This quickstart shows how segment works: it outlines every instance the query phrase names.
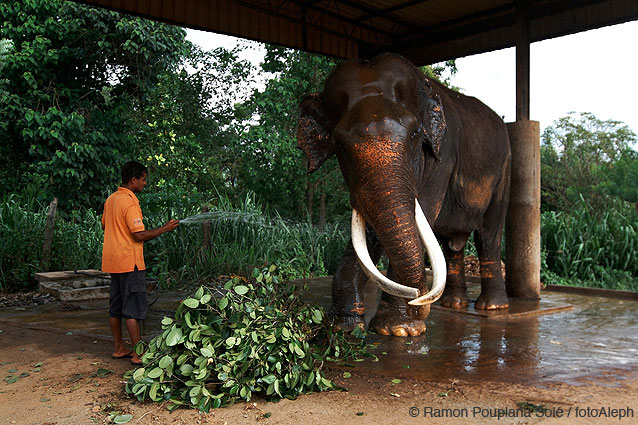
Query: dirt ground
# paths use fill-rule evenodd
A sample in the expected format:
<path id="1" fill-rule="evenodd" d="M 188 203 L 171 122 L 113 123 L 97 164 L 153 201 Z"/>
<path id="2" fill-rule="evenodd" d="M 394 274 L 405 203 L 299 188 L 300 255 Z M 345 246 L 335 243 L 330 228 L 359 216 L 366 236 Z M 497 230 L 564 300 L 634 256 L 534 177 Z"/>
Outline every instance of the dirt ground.
<path id="1" fill-rule="evenodd" d="M 110 359 L 111 342 L 93 337 L 25 327 L 0 321 L 0 371 L 4 379 L 0 386 L 0 424 L 45 424 L 49 425 L 108 424 L 117 412 L 134 415 L 131 424 L 400 424 L 408 423 L 547 424 L 570 424 L 635 423 L 638 412 L 638 374 L 627 374 L 620 380 L 613 375 L 596 377 L 579 385 L 556 384 L 541 386 L 512 385 L 495 382 L 422 382 L 406 379 L 395 385 L 387 378 L 366 373 L 366 362 L 359 363 L 355 369 L 349 368 L 352 377 L 343 379 L 343 368 L 331 368 L 327 374 L 338 384 L 348 388 L 347 392 L 333 391 L 300 396 L 296 401 L 284 400 L 276 404 L 258 398 L 249 403 L 240 403 L 205 414 L 183 408 L 170 414 L 162 404 L 138 402 L 124 394 L 122 375 L 132 365 L 126 360 Z M 523 402 L 548 408 L 544 416 L 525 410 L 514 410 Z M 509 409 L 509 417 L 498 418 L 498 409 Z M 600 408 L 617 410 L 604 410 L 611 418 L 600 417 Z M 448 414 L 458 418 L 436 417 Z M 617 418 L 622 414 L 629 414 L 628 418 Z"/>

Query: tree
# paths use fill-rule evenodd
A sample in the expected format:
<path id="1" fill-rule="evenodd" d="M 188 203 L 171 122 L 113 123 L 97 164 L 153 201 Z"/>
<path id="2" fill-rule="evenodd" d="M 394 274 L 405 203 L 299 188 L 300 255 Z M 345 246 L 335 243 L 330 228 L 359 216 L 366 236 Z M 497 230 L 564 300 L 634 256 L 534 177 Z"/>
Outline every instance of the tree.
<path id="1" fill-rule="evenodd" d="M 631 150 L 631 146 L 636 142 L 636 135 L 623 123 L 612 120 L 603 121 L 598 119 L 591 113 L 571 114 L 556 121 L 543 132 L 541 148 L 541 186 L 544 208 L 563 210 L 568 209 L 582 196 L 587 197 L 590 203 L 597 204 L 596 199 L 602 194 L 601 187 L 605 186 L 606 177 L 612 166 Z"/>
<path id="2" fill-rule="evenodd" d="M 266 45 L 267 52 L 261 70 L 273 75 L 263 91 L 254 91 L 250 101 L 241 106 L 243 122 L 251 122 L 231 147 L 237 156 L 236 177 L 240 191 L 253 191 L 268 205 L 287 217 L 299 217 L 309 213 L 321 217 L 338 215 L 347 209 L 347 194 L 336 161 L 328 161 L 320 170 L 309 176 L 306 172 L 305 156 L 296 146 L 296 127 L 300 101 L 308 94 L 322 90 L 323 84 L 335 62 L 327 57 Z M 318 200 L 320 207 L 318 211 L 312 207 Z M 325 209 L 322 213 L 321 204 Z"/>
<path id="3" fill-rule="evenodd" d="M 0 122 L 4 123 L 1 152 L 4 159 L 0 175 L 6 183 L 3 191 L 12 191 L 33 179 L 47 181 L 51 192 L 58 196 L 63 207 L 71 208 L 81 205 L 97 205 L 108 184 L 118 180 L 118 171 L 123 161 L 133 154 L 132 117 L 145 105 L 147 91 L 157 83 L 159 74 L 176 67 L 189 45 L 185 40 L 185 31 L 179 28 L 61 0 L 1 0 L 0 17 L 3 23 L 0 33 L 0 39 L 11 40 L 15 48 L 5 55 L 3 75 L 10 83 L 5 86 L 6 95 L 0 98 Z"/>
<path id="4" fill-rule="evenodd" d="M 166 72 L 160 75 L 155 86 L 148 90 L 145 106 L 137 116 L 139 129 L 134 138 L 138 157 L 142 158 L 150 169 L 153 179 L 164 185 L 178 186 L 185 189 L 197 188 L 198 191 L 223 190 L 225 185 L 225 169 L 230 161 L 225 146 L 234 135 L 234 101 L 246 100 L 235 96 L 236 88 L 242 85 L 250 75 L 252 68 L 249 62 L 238 60 L 238 48 L 231 50 L 220 48 L 206 52 L 193 45 L 185 57 L 178 72 Z"/>

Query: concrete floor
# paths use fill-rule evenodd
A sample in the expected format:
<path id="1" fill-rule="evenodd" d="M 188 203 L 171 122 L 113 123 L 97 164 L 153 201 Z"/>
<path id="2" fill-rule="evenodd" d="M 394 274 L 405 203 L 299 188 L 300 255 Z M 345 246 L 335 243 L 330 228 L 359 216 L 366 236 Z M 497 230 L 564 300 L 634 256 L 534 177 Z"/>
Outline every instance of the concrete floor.
<path id="1" fill-rule="evenodd" d="M 396 377 L 414 377 L 427 381 L 445 382 L 456 379 L 484 381 L 483 380 L 541 385 L 558 382 L 580 385 L 588 379 L 612 375 L 617 379 L 638 371 L 638 301 L 543 291 L 541 303 L 534 305 L 513 303 L 509 311 L 493 313 L 488 318 L 471 307 L 463 314 L 435 307 L 426 321 L 428 329 L 425 335 L 419 337 L 401 338 L 373 335 L 369 337 L 372 352 L 378 356 L 379 362 L 365 362 L 371 373 Z M 12 323 L 43 329 L 52 329 L 110 339 L 108 324 L 108 300 L 93 300 L 68 304 L 55 303 L 28 307 L 12 307 L 0 309 L 0 319 L 5 327 Z M 158 333 L 162 317 L 171 313 L 185 294 L 163 292 L 152 306 L 144 328 L 147 339 Z M 308 298 L 327 308 L 330 304 L 330 278 L 308 279 Z M 366 296 L 368 319 L 373 315 L 379 294 L 375 287 L 369 287 Z M 470 299 L 477 296 L 478 286 L 470 286 Z"/>

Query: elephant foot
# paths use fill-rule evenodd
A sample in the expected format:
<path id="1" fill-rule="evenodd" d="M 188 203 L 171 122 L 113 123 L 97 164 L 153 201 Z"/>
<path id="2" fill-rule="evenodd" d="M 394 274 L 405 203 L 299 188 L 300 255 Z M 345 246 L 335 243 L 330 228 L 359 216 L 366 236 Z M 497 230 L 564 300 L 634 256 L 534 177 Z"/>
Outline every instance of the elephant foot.
<path id="1" fill-rule="evenodd" d="M 332 328 L 334 331 L 338 331 L 342 330 L 345 333 L 350 333 L 357 327 L 361 329 L 361 330 L 365 330 L 365 320 L 363 316 L 355 315 L 347 315 L 329 314 L 332 324 Z"/>
<path id="2" fill-rule="evenodd" d="M 371 322 L 370 328 L 374 329 L 378 334 L 387 336 L 392 335 L 401 337 L 414 336 L 418 336 L 422 334 L 426 331 L 426 326 L 424 321 L 419 319 L 412 319 L 408 317 L 389 317 L 382 315 L 376 315 Z"/>
<path id="3" fill-rule="evenodd" d="M 375 330 L 378 334 L 387 336 L 392 335 L 401 337 L 414 336 L 419 336 L 425 332 L 426 326 L 423 320 L 411 317 L 407 312 L 399 310 L 382 301 L 376 314 L 370 323 L 370 328 Z M 427 309 L 429 314 L 429 307 Z M 428 314 L 424 312 L 425 316 Z"/>
<path id="4" fill-rule="evenodd" d="M 503 291 L 493 293 L 482 291 L 475 303 L 475 308 L 481 310 L 492 310 L 508 308 L 509 306 L 509 300 L 506 293 Z"/>
<path id="5" fill-rule="evenodd" d="M 447 288 L 440 300 L 442 306 L 451 308 L 456 309 L 463 309 L 468 307 L 469 300 L 468 299 L 465 288 L 461 289 L 450 288 L 450 290 L 448 293 Z"/>

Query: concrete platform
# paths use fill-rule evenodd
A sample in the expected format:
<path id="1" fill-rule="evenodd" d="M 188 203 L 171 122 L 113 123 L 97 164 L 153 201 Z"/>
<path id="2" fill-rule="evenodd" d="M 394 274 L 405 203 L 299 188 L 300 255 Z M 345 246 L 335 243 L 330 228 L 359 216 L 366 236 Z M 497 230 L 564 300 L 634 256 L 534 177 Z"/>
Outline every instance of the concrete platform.
<path id="1" fill-rule="evenodd" d="M 551 291 L 544 291 L 537 311 L 554 314 L 528 314 L 531 310 L 518 310 L 513 306 L 510 312 L 489 317 L 471 308 L 460 314 L 435 305 L 426 321 L 428 328 L 426 335 L 406 338 L 386 337 L 373 334 L 368 338 L 371 352 L 378 356 L 378 362 L 367 361 L 361 365 L 373 373 L 393 378 L 416 377 L 425 381 L 449 382 L 455 379 L 520 383 L 543 386 L 558 381 L 582 386 L 589 379 L 621 378 L 638 372 L 638 301 Z M 90 300 L 88 301 L 56 303 L 27 307 L 11 307 L 0 309 L 0 327 L 17 325 L 77 334 L 85 334 L 95 338 L 109 339 L 108 316 L 108 300 Z M 171 314 L 186 294 L 177 292 L 161 293 L 157 302 L 151 306 L 148 320 L 145 325 L 145 338 L 149 339 L 160 332 L 162 316 Z M 331 302 L 331 278 L 305 279 L 309 290 L 303 297 L 328 308 Z M 365 297 L 367 320 L 372 319 L 380 292 L 369 284 Z M 475 285 L 470 285 L 470 298 L 476 298 L 478 289 Z"/>
<path id="2" fill-rule="evenodd" d="M 50 294 L 63 301 L 76 301 L 105 298 L 109 298 L 110 278 L 110 274 L 88 268 L 87 270 L 62 271 L 36 273 L 34 276 L 39 284 L 39 290 L 41 293 Z"/>

